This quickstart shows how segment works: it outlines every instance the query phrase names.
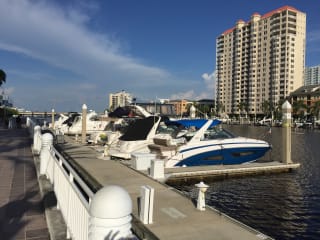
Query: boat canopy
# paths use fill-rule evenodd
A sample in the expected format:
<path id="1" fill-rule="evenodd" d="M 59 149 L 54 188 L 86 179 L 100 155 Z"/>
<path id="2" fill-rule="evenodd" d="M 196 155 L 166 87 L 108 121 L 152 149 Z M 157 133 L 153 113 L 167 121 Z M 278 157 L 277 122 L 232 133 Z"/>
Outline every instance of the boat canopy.
<path id="1" fill-rule="evenodd" d="M 154 125 L 159 119 L 159 117 L 157 116 L 153 116 L 142 119 L 138 119 L 132 123 L 131 124 L 128 128 L 127 131 L 118 139 L 125 141 L 130 141 L 145 140 Z"/>
<path id="2" fill-rule="evenodd" d="M 204 119 L 179 119 L 181 120 L 172 121 L 171 120 L 169 124 L 176 124 L 181 125 L 187 128 L 189 128 L 193 126 L 199 129 L 210 120 Z M 214 119 L 209 127 L 212 127 L 217 125 L 221 123 L 221 121 L 217 119 Z"/>

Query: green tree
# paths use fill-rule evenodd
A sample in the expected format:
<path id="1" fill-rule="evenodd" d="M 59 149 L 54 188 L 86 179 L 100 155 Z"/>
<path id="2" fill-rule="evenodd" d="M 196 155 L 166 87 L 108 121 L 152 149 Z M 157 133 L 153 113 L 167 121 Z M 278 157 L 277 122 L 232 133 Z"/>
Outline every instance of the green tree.
<path id="1" fill-rule="evenodd" d="M 242 101 L 238 103 L 238 106 L 237 106 L 240 113 L 240 116 L 241 114 L 245 109 L 247 112 L 248 104 L 245 102 Z"/>
<path id="2" fill-rule="evenodd" d="M 271 115 L 270 114 L 271 110 L 271 106 L 269 101 L 267 100 L 266 100 L 261 104 L 262 110 L 263 112 L 265 116 Z"/>
<path id="3" fill-rule="evenodd" d="M 293 111 L 293 115 L 297 117 L 303 117 L 305 112 L 306 110 L 307 112 L 307 106 L 303 100 L 297 100 L 299 101 L 295 101 L 292 106 Z"/>
<path id="4" fill-rule="evenodd" d="M 0 70 L 0 87 L 5 81 L 6 83 L 6 74 L 1 68 Z"/>
<path id="5" fill-rule="evenodd" d="M 282 113 L 282 107 L 283 103 L 287 100 L 285 99 L 280 99 L 276 105 L 275 104 L 274 111 L 274 115 L 275 119 L 281 119 Z"/>
<path id="6" fill-rule="evenodd" d="M 219 114 L 224 113 L 225 109 L 225 107 L 222 102 L 218 102 L 216 107 L 218 115 Z"/>
<path id="7" fill-rule="evenodd" d="M 311 108 L 311 112 L 313 115 L 314 116 L 317 118 L 319 118 L 320 116 L 319 117 L 320 111 L 320 100 L 319 100 L 315 102 L 314 102 Z"/>

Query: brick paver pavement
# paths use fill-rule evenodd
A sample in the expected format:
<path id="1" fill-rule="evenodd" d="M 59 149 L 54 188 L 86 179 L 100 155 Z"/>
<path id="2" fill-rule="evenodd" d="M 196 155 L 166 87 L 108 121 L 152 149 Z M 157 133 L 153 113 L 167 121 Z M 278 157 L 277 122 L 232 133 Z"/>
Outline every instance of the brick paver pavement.
<path id="1" fill-rule="evenodd" d="M 43 202 L 41 196 L 37 179 L 37 175 L 31 150 L 31 143 L 26 129 L 5 129 L 0 126 L 0 239 L 5 240 L 22 240 L 26 239 L 31 240 L 39 240 L 50 239 L 44 212 Z"/>

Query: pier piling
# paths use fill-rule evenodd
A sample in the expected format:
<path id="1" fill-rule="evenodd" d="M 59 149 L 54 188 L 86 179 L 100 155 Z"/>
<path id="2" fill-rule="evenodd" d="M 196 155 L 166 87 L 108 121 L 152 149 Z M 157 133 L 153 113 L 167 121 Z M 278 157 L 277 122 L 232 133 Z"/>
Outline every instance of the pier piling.
<path id="1" fill-rule="evenodd" d="M 292 126 L 291 119 L 291 112 L 292 108 L 290 103 L 287 101 L 285 101 L 282 106 L 282 156 L 281 156 L 283 164 L 290 164 L 292 163 L 291 154 L 291 124 Z"/>
<path id="2" fill-rule="evenodd" d="M 86 141 L 86 120 L 87 112 L 87 108 L 86 104 L 83 104 L 82 109 L 82 135 L 81 142 L 83 145 Z"/>
<path id="3" fill-rule="evenodd" d="M 51 119 L 52 117 L 51 121 L 52 129 L 54 129 L 55 121 L 55 117 L 54 119 L 55 115 L 55 111 L 56 110 L 52 109 L 52 114 Z"/>
<path id="4" fill-rule="evenodd" d="M 201 181 L 200 183 L 194 185 L 197 187 L 198 193 L 197 205 L 197 209 L 201 211 L 205 211 L 205 193 L 207 190 L 209 186 L 205 184 Z"/>

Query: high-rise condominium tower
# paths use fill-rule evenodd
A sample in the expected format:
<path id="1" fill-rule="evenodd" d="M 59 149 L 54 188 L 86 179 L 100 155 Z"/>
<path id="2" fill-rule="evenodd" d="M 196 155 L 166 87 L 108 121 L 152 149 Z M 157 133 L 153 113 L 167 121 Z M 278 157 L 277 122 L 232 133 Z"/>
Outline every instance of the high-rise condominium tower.
<path id="1" fill-rule="evenodd" d="M 320 84 L 320 65 L 316 66 L 310 67 L 306 67 L 305 72 L 305 85 L 315 85 Z"/>
<path id="2" fill-rule="evenodd" d="M 216 59 L 217 85 L 216 92 L 218 109 L 220 113 L 224 112 L 230 114 L 239 114 L 241 107 L 246 110 L 248 114 L 254 115 L 264 113 L 263 106 L 266 101 L 270 102 L 270 106 L 274 106 L 282 99 L 286 98 L 294 90 L 303 85 L 304 79 L 305 51 L 306 21 L 306 14 L 290 6 L 285 6 L 260 16 L 262 15 L 255 13 L 251 16 L 250 21 L 246 22 L 239 20 L 234 27 L 222 33 L 216 40 L 216 47 L 217 55 Z"/>

